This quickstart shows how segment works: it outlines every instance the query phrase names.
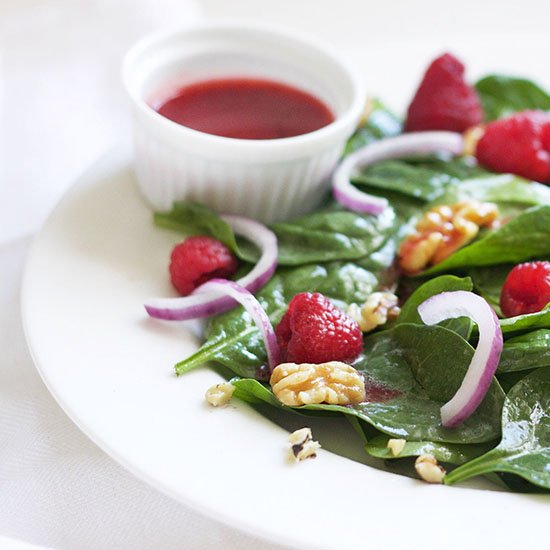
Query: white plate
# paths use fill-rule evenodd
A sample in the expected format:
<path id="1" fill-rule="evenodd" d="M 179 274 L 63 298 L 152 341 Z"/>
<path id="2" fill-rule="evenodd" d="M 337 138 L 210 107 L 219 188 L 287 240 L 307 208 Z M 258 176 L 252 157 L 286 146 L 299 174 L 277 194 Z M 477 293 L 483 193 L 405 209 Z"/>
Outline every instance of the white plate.
<path id="1" fill-rule="evenodd" d="M 534 546 L 547 538 L 548 498 L 466 488 L 432 486 L 374 469 L 323 450 L 316 459 L 295 465 L 285 463 L 287 432 L 240 402 L 221 409 L 210 409 L 203 400 L 204 391 L 221 377 L 205 367 L 176 380 L 171 367 L 198 345 L 187 325 L 166 325 L 147 319 L 141 305 L 148 296 L 172 294 L 167 278 L 167 259 L 176 234 L 153 227 L 151 214 L 135 190 L 127 156 L 116 151 L 93 166 L 59 204 L 33 245 L 24 278 L 22 304 L 25 330 L 34 360 L 47 386 L 69 416 L 97 444 L 136 475 L 175 498 L 234 527 L 276 542 L 306 548 L 423 548 L 441 544 L 448 548 Z M 347 451 L 364 460 L 364 456 L 346 421 L 330 420 L 324 429 L 316 422 L 314 428 L 325 447 L 334 448 L 337 435 L 344 443 Z M 292 427 L 299 427 L 307 422 L 297 416 Z"/>

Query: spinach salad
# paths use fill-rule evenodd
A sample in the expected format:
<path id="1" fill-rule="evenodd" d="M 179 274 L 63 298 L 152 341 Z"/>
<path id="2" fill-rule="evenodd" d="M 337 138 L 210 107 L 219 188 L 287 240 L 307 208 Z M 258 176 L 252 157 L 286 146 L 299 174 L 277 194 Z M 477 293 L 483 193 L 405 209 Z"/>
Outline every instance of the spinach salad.
<path id="1" fill-rule="evenodd" d="M 366 380 L 367 400 L 347 405 L 317 403 L 294 406 L 284 405 L 274 394 L 268 380 L 266 348 L 262 335 L 250 314 L 240 305 L 208 319 L 203 344 L 192 356 L 184 358 L 174 367 L 178 376 L 210 362 L 223 365 L 230 373 L 235 397 L 255 406 L 274 407 L 291 415 L 316 416 L 344 415 L 352 423 L 370 456 L 384 462 L 385 468 L 403 472 L 403 465 L 413 465 L 415 457 L 428 454 L 441 462 L 447 472 L 442 482 L 450 485 L 480 474 L 512 491 L 550 491 L 550 306 L 525 315 L 505 316 L 500 308 L 501 289 L 510 270 L 521 262 L 550 259 L 550 187 L 516 175 L 490 171 L 469 155 L 427 154 L 378 161 L 353 175 L 352 184 L 371 195 L 387 199 L 388 205 L 380 215 L 352 212 L 328 196 L 322 207 L 303 217 L 270 225 L 278 244 L 278 266 L 268 282 L 254 294 L 274 327 L 281 321 L 293 297 L 302 292 L 320 293 L 345 312 L 353 304 L 362 304 L 376 291 L 392 289 L 399 298 L 400 314 L 364 335 L 362 354 L 351 364 Z M 479 340 L 479 328 L 468 316 L 428 326 L 419 317 L 418 306 L 434 295 L 458 291 L 475 292 L 496 310 L 504 342 L 497 370 L 484 397 L 474 413 L 456 427 L 443 427 L 439 409 L 458 391 Z M 414 273 L 404 274 L 396 262 L 401 244 L 430 209 L 467 200 L 495 203 L 505 223 L 481 228 L 475 238 L 437 263 Z M 230 224 L 207 207 L 194 203 L 176 203 L 171 211 L 154 214 L 156 225 L 188 235 L 207 235 L 224 243 L 240 261 L 239 277 L 250 271 L 260 256 L 257 246 L 235 234 Z M 488 122 L 525 110 L 550 111 L 550 96 L 534 83 L 521 79 L 495 75 L 482 78 L 475 86 Z M 344 158 L 365 146 L 402 134 L 404 124 L 379 101 L 372 101 L 369 114 L 347 143 Z M 404 440 L 397 455 L 390 451 L 389 440 Z"/>

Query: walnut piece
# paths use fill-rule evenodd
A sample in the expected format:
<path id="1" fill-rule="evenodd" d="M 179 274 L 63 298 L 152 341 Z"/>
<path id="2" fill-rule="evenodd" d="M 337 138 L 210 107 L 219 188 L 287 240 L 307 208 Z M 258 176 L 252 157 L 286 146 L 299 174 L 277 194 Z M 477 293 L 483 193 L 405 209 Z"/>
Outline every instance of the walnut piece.
<path id="1" fill-rule="evenodd" d="M 399 251 L 399 265 L 406 274 L 414 274 L 419 272 L 429 265 L 434 265 L 441 262 L 460 248 L 473 240 L 479 232 L 480 227 L 488 227 L 493 225 L 499 214 L 497 206 L 493 203 L 486 203 L 473 200 L 467 200 L 451 205 L 439 205 L 426 212 L 416 225 L 416 231 L 402 242 Z"/>
<path id="2" fill-rule="evenodd" d="M 223 383 L 217 384 L 211 387 L 206 391 L 205 396 L 206 401 L 211 405 L 216 407 L 221 406 L 226 404 L 230 401 L 235 388 L 230 382 Z"/>
<path id="3" fill-rule="evenodd" d="M 347 311 L 348 315 L 357 322 L 362 332 L 367 332 L 371 331 L 377 327 L 383 325 L 390 319 L 396 318 L 400 312 L 398 305 L 398 299 L 396 295 L 388 291 L 382 292 L 375 292 L 369 295 L 362 306 L 353 303 L 348 306 Z"/>
<path id="4" fill-rule="evenodd" d="M 412 274 L 422 271 L 428 264 L 440 245 L 443 241 L 443 234 L 439 232 L 432 232 L 424 234 L 413 234 L 403 241 L 399 251 L 399 264 L 402 270 L 407 273 Z"/>
<path id="5" fill-rule="evenodd" d="M 418 457 L 415 462 L 415 469 L 419 476 L 426 482 L 438 484 L 442 483 L 446 473 L 445 469 L 439 465 L 434 456 L 429 454 L 425 454 Z"/>
<path id="6" fill-rule="evenodd" d="M 324 403 L 342 405 L 359 403 L 365 400 L 366 394 L 364 380 L 358 371 L 349 365 L 338 361 L 327 362 L 329 363 L 315 364 L 304 363 L 300 364 L 292 363 L 284 363 L 277 366 L 273 371 L 270 381 L 274 395 L 286 406 L 295 406 Z"/>
<path id="7" fill-rule="evenodd" d="M 406 444 L 406 440 L 404 439 L 389 439 L 387 443 L 387 448 L 390 450 L 391 454 L 395 457 L 400 455 L 404 448 Z"/>
<path id="8" fill-rule="evenodd" d="M 485 128 L 482 126 L 473 126 L 464 132 L 464 156 L 475 156 L 477 145 L 479 141 L 483 136 L 485 132 Z"/>
<path id="9" fill-rule="evenodd" d="M 288 456 L 289 460 L 296 462 L 309 458 L 315 458 L 317 452 L 322 446 L 312 438 L 312 433 L 310 428 L 304 427 L 290 434 L 288 440 L 291 444 Z"/>

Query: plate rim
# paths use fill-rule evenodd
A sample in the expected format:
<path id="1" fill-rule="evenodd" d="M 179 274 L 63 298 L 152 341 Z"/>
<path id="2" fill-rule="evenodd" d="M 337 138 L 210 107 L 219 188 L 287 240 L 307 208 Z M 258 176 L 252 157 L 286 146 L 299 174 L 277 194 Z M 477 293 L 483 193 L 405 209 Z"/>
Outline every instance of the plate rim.
<path id="1" fill-rule="evenodd" d="M 190 495 L 185 495 L 162 481 L 153 477 L 115 449 L 102 439 L 101 435 L 83 421 L 79 416 L 67 403 L 63 395 L 51 383 L 47 368 L 43 363 L 33 346 L 33 329 L 30 319 L 32 307 L 29 296 L 29 288 L 32 277 L 30 271 L 36 252 L 41 245 L 41 236 L 63 206 L 76 196 L 81 189 L 98 185 L 102 173 L 129 167 L 128 153 L 117 147 L 102 155 L 92 163 L 65 193 L 55 207 L 39 232 L 33 238 L 25 264 L 20 293 L 21 319 L 26 342 L 34 364 L 48 390 L 65 413 L 78 428 L 101 449 L 123 467 L 137 477 L 175 500 L 213 520 L 220 522 L 235 530 L 243 532 L 257 539 L 262 539 L 278 545 L 297 546 L 304 548 L 318 548 L 316 541 L 309 541 L 280 533 L 256 524 L 251 524 L 242 518 L 237 518 L 215 506 L 209 507 Z M 494 494 L 505 495 L 503 499 L 515 500 L 519 497 L 530 501 L 543 500 L 550 503 L 547 498 L 540 499 L 537 495 L 518 495 L 511 493 L 498 493 Z M 417 545 L 412 539 L 408 543 L 407 548 L 420 548 L 422 544 Z M 479 493 L 479 491 L 460 487 L 459 491 Z M 446 486 L 440 488 L 450 494 L 455 490 Z M 392 477 L 395 475 L 377 471 L 377 473 Z M 419 482 L 418 487 L 419 495 L 421 491 Z M 344 460 L 349 460 L 342 457 L 337 458 Z M 498 538 L 492 540 L 497 542 Z"/>

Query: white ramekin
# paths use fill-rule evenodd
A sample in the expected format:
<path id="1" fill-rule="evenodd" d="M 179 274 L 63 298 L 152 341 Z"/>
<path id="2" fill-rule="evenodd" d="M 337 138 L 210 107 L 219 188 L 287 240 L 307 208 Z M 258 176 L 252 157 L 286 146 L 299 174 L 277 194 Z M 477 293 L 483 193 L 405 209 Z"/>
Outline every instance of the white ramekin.
<path id="1" fill-rule="evenodd" d="M 191 27 L 162 32 L 141 40 L 126 55 L 123 66 L 123 80 L 133 106 L 137 181 L 143 194 L 155 210 L 169 210 L 173 201 L 187 199 L 202 202 L 220 212 L 241 214 L 268 222 L 292 217 L 314 209 L 323 199 L 328 183 L 328 177 L 339 157 L 346 141 L 358 123 L 364 104 L 364 90 L 360 79 L 344 61 L 316 41 L 286 30 L 248 22 L 220 21 L 203 23 Z M 314 132 L 294 137 L 269 140 L 247 140 L 221 137 L 186 128 L 158 114 L 148 103 L 153 95 L 196 81 L 227 76 L 240 77 L 253 76 L 281 81 L 308 91 L 323 100 L 335 114 L 334 122 Z"/>

